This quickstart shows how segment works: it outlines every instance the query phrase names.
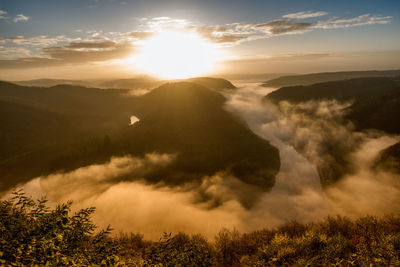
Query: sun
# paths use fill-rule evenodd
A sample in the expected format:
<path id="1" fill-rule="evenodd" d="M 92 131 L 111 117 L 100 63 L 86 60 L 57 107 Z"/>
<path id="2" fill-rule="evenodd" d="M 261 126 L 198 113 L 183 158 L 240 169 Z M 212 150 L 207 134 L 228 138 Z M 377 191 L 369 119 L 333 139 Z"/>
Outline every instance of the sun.
<path id="1" fill-rule="evenodd" d="M 179 31 L 164 31 L 144 42 L 139 52 L 131 59 L 133 64 L 139 69 L 149 74 L 157 76 L 166 79 L 177 79 L 188 78 L 208 74 L 216 69 L 219 58 L 218 49 L 213 45 L 207 42 L 195 33 Z"/>

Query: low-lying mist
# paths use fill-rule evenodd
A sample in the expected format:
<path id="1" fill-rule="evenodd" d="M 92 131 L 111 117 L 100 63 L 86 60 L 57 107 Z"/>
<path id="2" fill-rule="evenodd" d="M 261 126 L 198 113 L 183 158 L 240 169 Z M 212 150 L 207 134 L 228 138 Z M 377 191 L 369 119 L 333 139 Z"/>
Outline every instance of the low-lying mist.
<path id="1" fill-rule="evenodd" d="M 93 206 L 97 209 L 93 219 L 101 228 L 110 224 L 116 231 L 133 232 L 140 232 L 147 238 L 157 239 L 162 232 L 180 232 L 201 233 L 211 238 L 222 228 L 235 228 L 242 231 L 249 231 L 265 227 L 273 227 L 288 220 L 313 221 L 337 214 L 353 217 L 369 214 L 381 215 L 387 213 L 397 212 L 400 201 L 400 176 L 380 170 L 374 170 L 369 167 L 380 151 L 398 141 L 398 137 L 378 132 L 369 132 L 355 133 L 351 124 L 346 124 L 341 118 L 349 104 L 332 101 L 311 102 L 296 106 L 289 103 L 283 103 L 280 107 L 261 100 L 271 89 L 251 84 L 244 84 L 235 91 L 224 94 L 228 99 L 225 108 L 246 122 L 253 132 L 269 141 L 280 150 L 281 166 L 274 188 L 269 192 L 263 192 L 255 187 L 247 185 L 224 171 L 203 178 L 202 183 L 171 187 L 163 184 L 149 184 L 140 178 L 156 168 L 162 168 L 174 161 L 175 156 L 167 154 L 148 154 L 142 158 L 128 156 L 111 158 L 107 163 L 82 167 L 70 172 L 58 173 L 36 178 L 22 186 L 25 192 L 34 196 L 46 195 L 51 202 L 56 203 L 72 200 L 74 209 Z M 338 174 L 342 177 L 339 182 L 322 188 L 319 173 Z M 243 207 L 241 200 L 252 194 L 259 194 L 257 202 L 250 208 Z M 325 144 L 328 139 L 335 146 L 328 148 Z M 340 159 L 339 154 L 346 157 Z"/>

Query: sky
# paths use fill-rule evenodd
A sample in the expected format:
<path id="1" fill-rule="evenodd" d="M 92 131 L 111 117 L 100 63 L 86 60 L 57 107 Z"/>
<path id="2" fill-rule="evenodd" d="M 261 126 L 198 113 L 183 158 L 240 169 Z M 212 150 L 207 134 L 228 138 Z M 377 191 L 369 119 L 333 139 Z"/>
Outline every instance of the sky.
<path id="1" fill-rule="evenodd" d="M 313 0 L 309 1 L 291 0 L 269 1 L 205 0 L 201 1 L 187 0 L 174 1 L 162 0 L 131 1 L 125 0 L 0 0 L 0 79 L 13 80 L 48 78 L 90 79 L 131 77 L 145 72 L 136 66 L 134 56 L 139 53 L 148 40 L 164 31 L 171 30 L 196 34 L 219 51 L 218 66 L 213 70 L 212 75 L 223 75 L 227 73 L 247 74 L 264 73 L 303 73 L 329 71 L 384 69 L 400 69 L 400 0 L 363 0 L 331 1 Z"/>

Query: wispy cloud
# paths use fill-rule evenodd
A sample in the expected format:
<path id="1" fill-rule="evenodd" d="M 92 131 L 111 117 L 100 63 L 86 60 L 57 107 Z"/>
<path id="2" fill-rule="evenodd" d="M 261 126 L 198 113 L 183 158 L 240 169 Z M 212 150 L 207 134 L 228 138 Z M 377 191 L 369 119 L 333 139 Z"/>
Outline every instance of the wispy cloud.
<path id="1" fill-rule="evenodd" d="M 266 30 L 264 31 L 271 35 L 292 34 L 303 33 L 310 30 L 310 29 L 312 25 L 311 23 L 301 22 L 294 22 L 286 20 L 276 20 L 278 21 L 273 21 L 265 23 L 259 24 L 253 26 L 257 31 L 257 27 L 259 29 Z"/>
<path id="2" fill-rule="evenodd" d="M 8 19 L 7 13 L 8 14 L 6 11 L 0 10 L 0 19 Z"/>
<path id="3" fill-rule="evenodd" d="M 328 14 L 327 12 L 321 11 L 314 12 L 312 11 L 304 11 L 300 12 L 287 14 L 281 17 L 284 17 L 282 18 L 297 19 L 301 19 L 317 17 L 324 16 Z"/>
<path id="4" fill-rule="evenodd" d="M 300 12 L 284 15 L 282 19 L 250 24 L 235 23 L 224 25 L 192 25 L 186 26 L 186 29 L 193 30 L 195 31 L 203 37 L 213 43 L 232 46 L 242 43 L 242 42 L 268 38 L 279 35 L 300 34 L 308 32 L 317 29 L 324 29 L 347 28 L 367 25 L 380 24 L 386 24 L 391 22 L 392 16 L 379 16 L 368 14 L 364 14 L 356 17 L 344 18 L 334 17 L 329 19 L 316 22 L 310 22 L 294 21 L 291 19 L 303 19 L 324 16 L 329 13 L 322 11 L 313 12 L 309 11 Z"/>
<path id="5" fill-rule="evenodd" d="M 50 37 L 46 35 L 41 35 L 39 36 L 30 37 L 18 36 L 13 36 L 0 38 L 0 43 L 10 43 L 16 45 L 36 46 L 43 47 L 54 45 L 64 42 L 65 43 L 77 41 L 82 40 L 79 38 L 70 38 L 63 35 L 52 37 Z"/>
<path id="6" fill-rule="evenodd" d="M 365 14 L 356 17 L 350 18 L 339 18 L 335 17 L 331 19 L 325 21 L 321 21 L 317 22 L 314 26 L 314 28 L 325 29 L 329 29 L 344 28 L 360 26 L 378 24 L 386 24 L 391 22 L 392 18 L 391 16 L 377 16 L 369 14 Z"/>
<path id="7" fill-rule="evenodd" d="M 127 57 L 133 53 L 133 46 L 129 43 L 118 43 L 111 41 L 107 41 L 95 42 L 81 42 L 73 43 L 63 46 L 59 46 L 51 47 L 43 49 L 43 52 L 48 55 L 53 59 L 62 60 L 66 62 L 89 62 L 104 61 L 123 58 Z"/>
<path id="8" fill-rule="evenodd" d="M 161 28 L 183 28 L 188 25 L 190 24 L 188 20 L 183 19 L 179 19 L 167 17 L 157 17 L 149 19 L 145 18 L 142 20 L 144 21 L 147 28 L 157 31 Z"/>
<path id="9" fill-rule="evenodd" d="M 81 64 L 93 62 L 100 62 L 125 58 L 132 54 L 134 51 L 134 46 L 128 42 L 119 43 L 113 41 L 103 40 L 101 41 L 90 41 L 74 42 L 61 46 L 52 46 L 41 49 L 41 54 L 33 57 L 23 57 L 12 59 L 8 59 L 0 60 L 0 68 L 27 68 L 38 67 L 59 66 L 69 64 Z M 26 54 L 25 50 L 20 51 Z"/>
<path id="10" fill-rule="evenodd" d="M 11 60 L 17 57 L 28 57 L 32 56 L 31 53 L 32 51 L 28 49 L 24 48 L 15 47 L 11 47 L 6 49 L 4 46 L 0 46 L 0 58 L 3 59 L 11 59 Z"/>
<path id="11" fill-rule="evenodd" d="M 1 10 L 0 11 L 0 20 L 12 21 L 12 22 L 16 23 L 20 21 L 27 21 L 31 18 L 30 17 L 23 14 L 19 14 L 14 17 L 15 18 L 10 17 L 7 11 Z"/>
<path id="12" fill-rule="evenodd" d="M 312 22 L 298 21 L 302 19 L 325 16 L 328 12 L 320 11 L 303 11 L 301 12 L 283 15 L 283 19 L 266 21 L 258 23 L 234 23 L 222 25 L 212 25 L 198 24 L 187 20 L 167 17 L 142 18 L 137 28 L 127 32 L 106 32 L 94 30 L 80 30 L 81 37 L 71 38 L 63 35 L 52 37 L 44 35 L 31 37 L 15 36 L 0 38 L 0 43 L 3 47 L 0 56 L 0 68 L 18 68 L 55 65 L 74 64 L 93 62 L 99 62 L 125 58 L 135 53 L 136 47 L 140 46 L 142 41 L 147 39 L 162 31 L 171 30 L 194 32 L 209 42 L 218 46 L 235 46 L 241 43 L 283 35 L 301 34 L 315 30 L 323 30 L 355 27 L 378 24 L 386 24 L 391 22 L 392 17 L 367 14 L 347 18 L 333 17 L 329 19 Z M 30 18 L 21 14 L 13 19 L 15 22 L 28 20 Z M 9 19 L 6 11 L 0 10 L 0 19 Z M 286 55 L 281 60 L 289 59 Z"/>
<path id="13" fill-rule="evenodd" d="M 26 16 L 22 14 L 18 14 L 17 16 L 13 18 L 13 22 L 18 23 L 16 22 L 23 21 L 27 21 L 31 18 L 28 16 Z"/>
<path id="14" fill-rule="evenodd" d="M 217 26 L 199 25 L 191 25 L 186 28 L 191 31 L 194 31 L 202 37 L 213 43 L 224 45 L 232 45 L 240 43 L 249 39 L 249 36 L 229 27 L 216 25 Z"/>

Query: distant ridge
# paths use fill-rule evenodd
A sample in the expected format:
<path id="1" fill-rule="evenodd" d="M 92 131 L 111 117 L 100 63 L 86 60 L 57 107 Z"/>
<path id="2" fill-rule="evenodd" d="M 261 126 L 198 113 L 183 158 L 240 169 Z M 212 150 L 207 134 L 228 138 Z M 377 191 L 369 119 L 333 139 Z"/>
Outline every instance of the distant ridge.
<path id="1" fill-rule="evenodd" d="M 50 87 L 62 84 L 90 87 L 96 87 L 95 83 L 89 82 L 90 81 L 78 80 L 58 79 L 33 79 L 35 80 L 17 81 L 11 81 L 11 84 L 12 83 L 23 86 L 47 87 Z"/>
<path id="2" fill-rule="evenodd" d="M 162 81 L 152 77 L 146 76 L 137 76 L 137 77 L 122 79 L 109 79 L 105 80 L 101 79 L 90 80 L 83 80 L 61 79 L 38 79 L 22 81 L 11 81 L 9 82 L 23 86 L 48 87 L 64 84 L 69 85 L 89 87 L 94 87 L 104 89 L 127 89 L 146 88 L 150 88 L 158 86 L 162 83 Z"/>
<path id="3" fill-rule="evenodd" d="M 370 71 L 356 71 L 334 72 L 312 73 L 311 74 L 297 75 L 282 76 L 277 78 L 266 81 L 262 85 L 266 87 L 279 87 L 301 85 L 310 85 L 316 83 L 326 82 L 357 78 L 376 77 L 393 77 L 400 76 L 400 70 L 388 70 L 380 71 L 372 70 Z"/>
<path id="4" fill-rule="evenodd" d="M 187 79 L 173 80 L 161 80 L 148 76 L 139 76 L 137 77 L 122 79 L 96 80 L 80 80 L 58 79 L 40 79 L 21 81 L 6 81 L 8 82 L 22 86 L 47 87 L 51 87 L 59 85 L 68 85 L 107 89 L 151 89 L 159 86 L 167 82 L 186 81 L 193 82 L 214 90 L 232 89 L 236 88 L 231 82 L 223 78 L 205 77 L 196 77 Z"/>

